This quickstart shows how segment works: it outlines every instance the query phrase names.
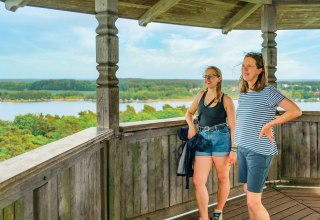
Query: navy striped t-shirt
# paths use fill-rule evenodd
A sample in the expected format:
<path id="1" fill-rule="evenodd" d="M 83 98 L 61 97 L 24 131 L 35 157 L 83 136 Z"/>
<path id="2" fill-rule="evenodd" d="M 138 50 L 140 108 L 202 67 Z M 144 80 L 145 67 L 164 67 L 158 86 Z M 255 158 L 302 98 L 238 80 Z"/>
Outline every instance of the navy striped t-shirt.
<path id="1" fill-rule="evenodd" d="M 275 141 L 271 142 L 264 134 L 260 140 L 259 135 L 262 127 L 267 123 L 274 119 L 278 103 L 282 101 L 285 98 L 275 87 L 267 85 L 262 91 L 258 92 L 254 91 L 250 91 L 246 93 L 240 93 L 238 104 L 236 117 L 235 140 L 236 145 L 241 148 L 242 147 L 253 151 L 260 154 L 269 155 L 273 155 L 277 153 L 277 149 Z"/>

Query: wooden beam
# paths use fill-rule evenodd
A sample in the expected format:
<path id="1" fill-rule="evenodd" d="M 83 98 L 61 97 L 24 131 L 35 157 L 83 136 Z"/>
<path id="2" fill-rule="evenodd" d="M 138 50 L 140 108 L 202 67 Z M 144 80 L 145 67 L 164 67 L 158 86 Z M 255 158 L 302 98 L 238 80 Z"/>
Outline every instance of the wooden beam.
<path id="1" fill-rule="evenodd" d="M 227 34 L 229 32 L 235 27 L 241 23 L 247 18 L 263 4 L 259 4 L 247 3 L 244 7 L 235 14 L 226 24 L 223 28 L 222 31 L 223 34 Z"/>
<path id="2" fill-rule="evenodd" d="M 14 12 L 19 8 L 25 6 L 28 2 L 29 4 L 30 0 L 5 0 L 5 8 L 10 11 Z"/>
<path id="3" fill-rule="evenodd" d="M 259 4 L 272 4 L 272 0 L 240 0 L 242 1 L 250 3 Z"/>
<path id="4" fill-rule="evenodd" d="M 180 2 L 182 0 L 160 0 L 159 2 L 154 5 L 145 13 L 140 17 L 139 21 L 139 25 L 141 26 L 145 26 L 149 23 L 153 21 L 156 17 L 165 12 Z"/>
<path id="5" fill-rule="evenodd" d="M 274 3 L 277 4 L 297 4 L 301 5 L 302 4 L 306 5 L 310 4 L 308 5 L 316 4 L 320 4 L 320 0 L 274 0 Z"/>

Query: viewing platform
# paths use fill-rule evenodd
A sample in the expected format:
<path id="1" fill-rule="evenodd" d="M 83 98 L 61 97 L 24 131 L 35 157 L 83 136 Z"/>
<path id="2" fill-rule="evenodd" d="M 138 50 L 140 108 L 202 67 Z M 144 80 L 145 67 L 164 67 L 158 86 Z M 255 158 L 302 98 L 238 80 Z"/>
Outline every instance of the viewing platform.
<path id="1" fill-rule="evenodd" d="M 112 130 L 91 128 L 62 139 L 0 163 L 0 220 L 17 219 L 85 219 L 175 219 L 172 217 L 186 213 L 191 213 L 177 219 L 196 219 L 197 213 L 193 210 L 197 209 L 192 183 L 189 190 L 185 189 L 185 178 L 176 176 L 178 149 L 181 143 L 176 134 L 179 128 L 186 125 L 183 118 L 169 119 L 120 124 L 120 131 L 119 135 L 114 135 Z M 320 179 L 319 126 L 320 112 L 304 112 L 300 118 L 276 128 L 276 137 L 279 150 L 279 154 L 274 157 L 268 180 L 272 182 L 282 181 L 301 186 L 319 185 Z M 319 215 L 320 205 L 320 189 L 281 188 L 275 186 L 265 189 L 263 200 L 273 219 L 320 219 Z M 245 197 L 240 197 L 228 202 L 225 211 L 225 219 L 248 219 Z M 237 169 L 236 164 L 230 171 L 231 189 L 230 197 L 242 195 L 242 187 L 237 181 Z M 215 201 L 217 189 L 217 179 L 213 170 L 207 184 L 211 203 Z"/>

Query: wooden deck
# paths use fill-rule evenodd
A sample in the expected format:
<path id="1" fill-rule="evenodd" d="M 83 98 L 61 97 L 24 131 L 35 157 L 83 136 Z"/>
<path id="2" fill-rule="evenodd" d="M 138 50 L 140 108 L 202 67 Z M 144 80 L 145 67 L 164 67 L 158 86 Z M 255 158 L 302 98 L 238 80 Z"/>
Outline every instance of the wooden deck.
<path id="1" fill-rule="evenodd" d="M 270 187 L 264 190 L 263 197 L 263 204 L 267 209 L 270 214 L 272 220 L 276 220 L 280 219 L 287 220 L 296 220 L 300 219 L 307 220 L 320 220 L 320 188 L 295 188 L 283 187 L 272 188 Z M 249 219 L 247 209 L 245 196 L 238 198 L 227 202 L 227 204 L 224 210 L 224 220 L 240 220 Z M 193 220 L 198 220 L 198 216 L 194 215 L 189 217 L 181 218 L 178 219 Z"/>

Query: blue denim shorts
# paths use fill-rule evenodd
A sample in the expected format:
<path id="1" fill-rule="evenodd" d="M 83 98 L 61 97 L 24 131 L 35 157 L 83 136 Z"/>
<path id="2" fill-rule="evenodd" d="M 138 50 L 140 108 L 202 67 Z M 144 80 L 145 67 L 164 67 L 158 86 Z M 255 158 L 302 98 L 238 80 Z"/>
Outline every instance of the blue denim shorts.
<path id="1" fill-rule="evenodd" d="M 231 144 L 230 133 L 229 129 L 226 125 L 224 128 L 217 130 L 212 130 L 200 131 L 199 134 L 205 139 L 209 140 L 212 144 L 212 146 L 210 147 L 205 148 L 203 152 L 197 151 L 196 152 L 195 156 L 221 156 L 219 157 L 227 156 L 229 155 L 231 148 Z"/>
<path id="2" fill-rule="evenodd" d="M 238 178 L 239 182 L 243 183 L 247 183 L 247 189 L 249 192 L 260 193 L 263 191 L 263 187 L 266 179 L 267 178 L 273 155 L 265 155 L 257 153 L 253 151 L 240 146 L 238 146 Z"/>

